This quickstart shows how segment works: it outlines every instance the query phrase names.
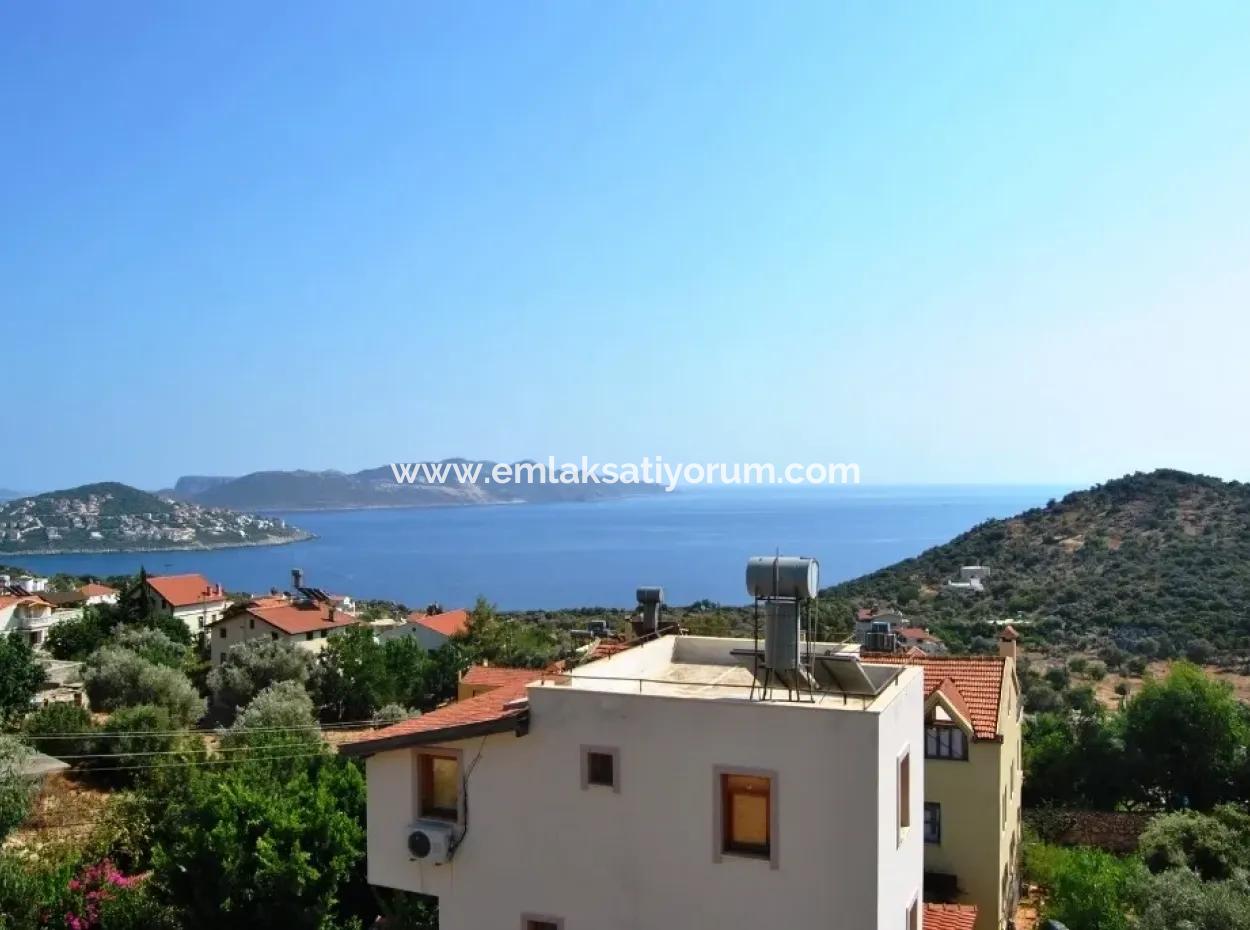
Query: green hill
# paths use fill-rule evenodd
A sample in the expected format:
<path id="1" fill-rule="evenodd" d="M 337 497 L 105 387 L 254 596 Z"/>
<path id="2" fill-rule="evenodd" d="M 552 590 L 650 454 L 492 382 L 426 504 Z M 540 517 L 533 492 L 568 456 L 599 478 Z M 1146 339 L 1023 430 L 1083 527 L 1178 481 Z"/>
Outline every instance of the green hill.
<path id="1" fill-rule="evenodd" d="M 857 607 L 898 605 L 907 616 L 951 628 L 1011 618 L 1029 621 L 1023 628 L 1042 641 L 1071 644 L 1105 636 L 1124 649 L 1142 654 L 1175 655 L 1202 639 L 1219 651 L 1250 655 L 1250 485 L 1172 470 L 1161 470 L 1116 479 L 1007 519 L 989 521 L 919 556 L 823 591 L 822 596 L 844 599 Z M 945 589 L 944 582 L 959 577 L 960 566 L 977 564 L 990 567 L 983 594 Z"/>

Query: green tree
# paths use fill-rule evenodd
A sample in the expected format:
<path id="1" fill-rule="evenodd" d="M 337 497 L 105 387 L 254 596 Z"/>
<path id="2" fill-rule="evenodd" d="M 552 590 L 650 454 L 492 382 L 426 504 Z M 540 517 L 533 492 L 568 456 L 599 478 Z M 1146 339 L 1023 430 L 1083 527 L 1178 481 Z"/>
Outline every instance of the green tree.
<path id="1" fill-rule="evenodd" d="M 313 677 L 313 690 L 326 718 L 336 720 L 368 720 L 381 706 L 394 698 L 393 678 L 388 669 L 383 646 L 378 643 L 369 627 L 359 624 L 330 639 L 318 657 Z"/>
<path id="2" fill-rule="evenodd" d="M 1227 930 L 1250 927 L 1250 885 L 1243 876 L 1224 881 L 1205 882 L 1189 869 L 1172 869 L 1151 877 L 1139 898 L 1139 915 L 1138 930 Z"/>
<path id="3" fill-rule="evenodd" d="M 205 703 L 186 676 L 175 669 L 153 663 L 129 650 L 107 645 L 88 658 L 84 672 L 84 685 L 93 707 L 99 710 L 111 710 L 142 705 L 154 705 L 164 708 L 177 726 L 188 726 L 205 714 Z"/>
<path id="4" fill-rule="evenodd" d="M 1130 910 L 1138 895 L 1142 880 L 1140 865 L 1134 860 L 1123 860 L 1102 851 L 1085 848 L 1064 850 L 1055 860 L 1049 882 L 1049 894 L 1044 905 L 1044 916 L 1080 930 L 1128 930 L 1131 926 Z"/>
<path id="5" fill-rule="evenodd" d="M 114 632 L 114 645 L 126 649 L 155 664 L 181 669 L 185 663 L 190 650 L 187 646 L 170 638 L 166 633 L 154 628 L 120 626 Z"/>
<path id="6" fill-rule="evenodd" d="M 1245 716 L 1229 685 L 1207 677 L 1197 666 L 1184 662 L 1175 665 L 1165 680 L 1146 679 L 1141 692 L 1128 702 L 1124 715 L 1124 740 L 1131 772 L 1142 800 L 1174 808 L 1209 810 L 1221 801 L 1235 799 L 1235 780 L 1245 763 L 1247 735 Z"/>
<path id="7" fill-rule="evenodd" d="M 111 614 L 101 609 L 105 605 L 85 606 L 80 616 L 57 623 L 48 633 L 44 646 L 54 658 L 65 660 L 82 660 L 97 650 L 107 642 L 111 629 Z"/>
<path id="8" fill-rule="evenodd" d="M 145 775 L 162 769 L 156 767 L 176 764 L 186 760 L 176 753 L 180 742 L 175 732 L 177 725 L 166 708 L 152 705 L 138 705 L 119 709 L 112 714 L 101 728 L 96 743 L 98 756 L 91 763 L 97 775 L 114 784 L 128 785 L 143 780 Z M 188 756 L 194 755 L 188 747 Z"/>
<path id="9" fill-rule="evenodd" d="M 1250 830 L 1246 829 L 1246 815 L 1233 807 L 1217 808 L 1213 816 L 1190 811 L 1178 811 L 1154 817 L 1140 837 L 1138 851 L 1148 868 L 1155 874 L 1177 868 L 1188 868 L 1207 882 L 1231 878 L 1239 869 L 1250 867 Z"/>
<path id="10" fill-rule="evenodd" d="M 255 697 L 260 691 L 280 681 L 294 681 L 302 685 L 308 681 L 312 667 L 312 658 L 308 653 L 287 642 L 256 638 L 233 647 L 226 652 L 223 662 L 208 674 L 208 683 L 215 705 L 232 714 Z"/>
<path id="11" fill-rule="evenodd" d="M 36 786 L 35 781 L 23 773 L 23 767 L 30 757 L 30 750 L 12 736 L 0 735 L 0 842 L 6 837 L 8 833 L 26 818 Z"/>
<path id="12" fill-rule="evenodd" d="M 221 735 L 221 748 L 227 752 L 243 749 L 281 750 L 294 753 L 308 747 L 320 747 L 322 743 L 321 733 L 315 717 L 313 702 L 302 685 L 294 681 L 283 681 L 271 685 L 263 690 L 239 712 L 231 726 Z"/>
<path id="13" fill-rule="evenodd" d="M 226 766 L 214 771 L 193 771 L 187 781 L 185 796 L 171 800 L 157 829 L 153 855 L 153 878 L 164 900 L 177 909 L 184 930 L 217 930 L 224 923 L 242 927 L 281 927 L 290 930 L 331 930 L 341 896 L 364 855 L 361 815 L 365 801 L 364 780 L 355 764 L 325 755 L 308 761 L 298 772 L 283 771 L 281 782 L 271 779 L 261 762 Z"/>
<path id="14" fill-rule="evenodd" d="M 32 700 L 46 679 L 44 669 L 35 661 L 31 647 L 19 634 L 0 634 L 0 721 L 25 714 L 30 708 Z"/>
<path id="15" fill-rule="evenodd" d="M 57 758 L 64 758 L 72 764 L 78 764 L 82 761 L 71 758 L 86 755 L 92 752 L 94 726 L 89 712 L 81 706 L 63 702 L 52 702 L 43 706 L 26 717 L 22 725 L 23 736 L 40 751 Z"/>

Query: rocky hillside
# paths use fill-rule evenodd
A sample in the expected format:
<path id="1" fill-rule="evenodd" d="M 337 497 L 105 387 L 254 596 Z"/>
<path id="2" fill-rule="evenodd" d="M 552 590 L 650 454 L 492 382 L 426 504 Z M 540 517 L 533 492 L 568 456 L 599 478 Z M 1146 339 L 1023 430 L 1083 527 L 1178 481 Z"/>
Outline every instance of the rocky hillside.
<path id="1" fill-rule="evenodd" d="M 308 538 L 307 534 L 277 519 L 162 498 L 119 483 L 105 482 L 18 499 L 0 505 L 0 553 L 78 552 L 83 551 L 214 548 L 283 543 Z"/>
<path id="2" fill-rule="evenodd" d="M 1045 638 L 1063 642 L 1105 634 L 1121 647 L 1142 653 L 1184 652 L 1194 641 L 1207 641 L 1216 649 L 1250 653 L 1250 485 L 1167 469 L 1113 480 L 1008 519 L 991 520 L 921 555 L 822 592 L 858 606 L 899 606 L 907 616 L 947 625 L 1008 618 L 1025 619 Z M 979 564 L 991 568 L 983 592 L 951 590 L 944 583 L 959 577 L 960 566 Z"/>
<path id="3" fill-rule="evenodd" d="M 389 465 L 357 472 L 295 470 L 256 472 L 236 478 L 185 477 L 179 480 L 174 489 L 175 497 L 207 505 L 254 510 L 300 510 L 443 506 L 520 502 L 524 503 L 597 500 L 663 492 L 663 487 L 657 484 L 524 482 L 496 484 L 484 479 L 490 475 L 495 462 L 452 459 L 433 464 L 474 466 L 480 469 L 481 481 L 462 481 L 451 468 L 444 481 L 397 482 Z"/>

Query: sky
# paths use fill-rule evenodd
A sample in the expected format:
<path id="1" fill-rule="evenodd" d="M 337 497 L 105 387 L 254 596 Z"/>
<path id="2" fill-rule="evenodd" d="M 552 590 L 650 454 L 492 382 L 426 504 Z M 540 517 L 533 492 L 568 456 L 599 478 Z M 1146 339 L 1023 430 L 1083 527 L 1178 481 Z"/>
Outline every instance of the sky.
<path id="1" fill-rule="evenodd" d="M 1086 483 L 1163 465 L 1250 480 L 1250 364 L 1250 4 L 1156 3 L 650 3 L 532 2 L 66 3 L 53 0 L 0 7 L 0 308 L 10 360 L 1 394 L 9 420 L 0 487 L 39 491 L 104 479 L 165 488 L 181 474 L 239 474 L 267 468 L 357 468 L 448 456 L 709 462 L 856 462 L 866 483 Z"/>

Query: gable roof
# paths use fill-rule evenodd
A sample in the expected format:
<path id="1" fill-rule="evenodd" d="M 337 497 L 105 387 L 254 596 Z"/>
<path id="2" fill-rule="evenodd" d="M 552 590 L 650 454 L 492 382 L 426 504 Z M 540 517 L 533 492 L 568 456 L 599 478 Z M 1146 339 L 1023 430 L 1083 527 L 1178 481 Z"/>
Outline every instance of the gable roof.
<path id="1" fill-rule="evenodd" d="M 925 903 L 924 907 L 923 922 L 924 930 L 972 930 L 976 921 L 977 909 L 976 905 L 942 904 Z"/>
<path id="2" fill-rule="evenodd" d="M 221 585 L 213 583 L 198 573 L 161 576 L 148 576 L 147 581 L 148 585 L 173 607 L 182 607 L 224 601 L 226 597 Z"/>
<path id="3" fill-rule="evenodd" d="M 899 655 L 864 653 L 862 657 L 864 662 L 875 664 L 916 666 L 923 668 L 926 700 L 948 680 L 967 708 L 968 717 L 977 739 L 995 739 L 1001 736 L 998 717 L 1007 659 L 1000 656 L 940 656 L 907 654 Z"/>
<path id="4" fill-rule="evenodd" d="M 937 642 L 938 638 L 928 631 L 919 627 L 901 627 L 896 632 L 897 637 L 906 642 L 910 641 L 921 642 Z"/>
<path id="5" fill-rule="evenodd" d="M 460 609 L 433 615 L 421 615 L 415 612 L 409 615 L 408 619 L 410 623 L 418 624 L 428 629 L 449 637 L 465 632 L 468 628 L 469 612 L 464 609 Z"/>
<path id="6" fill-rule="evenodd" d="M 381 751 L 466 738 L 511 730 L 522 732 L 528 717 L 526 690 L 528 683 L 544 678 L 543 672 L 532 670 L 524 677 L 517 675 L 513 681 L 466 700 L 447 704 L 435 710 L 377 731 L 367 739 L 345 744 L 339 747 L 340 753 L 351 756 L 366 756 Z"/>
<path id="7" fill-rule="evenodd" d="M 117 595 L 119 591 L 112 587 L 94 582 L 90 582 L 78 588 L 78 593 L 85 597 Z"/>
<path id="8" fill-rule="evenodd" d="M 358 620 L 355 615 L 341 609 L 334 610 L 332 620 L 330 605 L 301 601 L 293 601 L 282 598 L 263 598 L 249 603 L 242 612 L 250 615 L 289 635 L 297 635 L 320 630 L 339 629 L 356 624 Z M 216 622 L 220 623 L 240 615 L 236 613 Z"/>

